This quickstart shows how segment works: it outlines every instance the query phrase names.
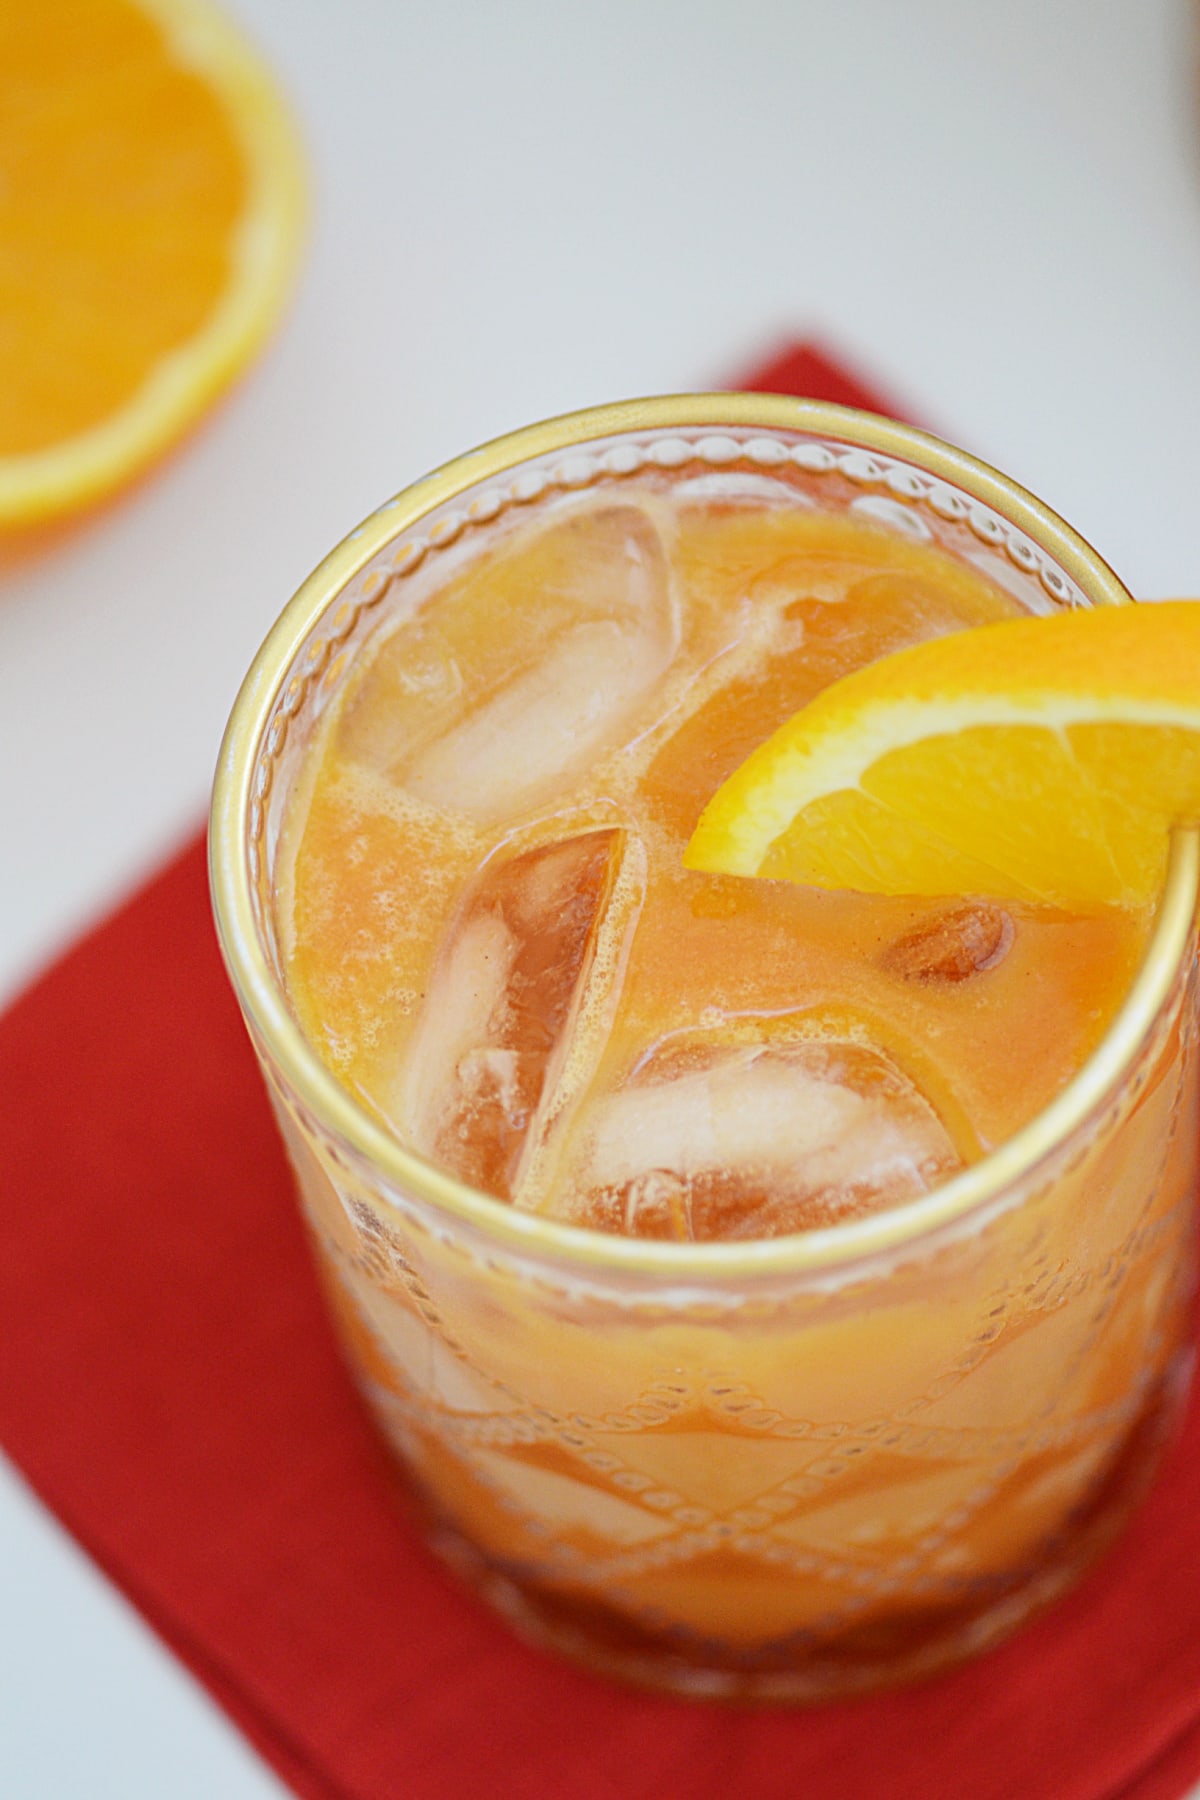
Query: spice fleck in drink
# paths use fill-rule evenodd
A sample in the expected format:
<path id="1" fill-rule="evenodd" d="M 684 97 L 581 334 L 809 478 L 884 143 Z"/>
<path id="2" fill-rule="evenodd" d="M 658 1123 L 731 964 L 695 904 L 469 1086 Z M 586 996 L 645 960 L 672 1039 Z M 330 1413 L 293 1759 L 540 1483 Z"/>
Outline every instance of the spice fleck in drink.
<path id="1" fill-rule="evenodd" d="M 1123 1066 L 1086 1104 L 1073 1098 L 1115 1034 L 1164 934 L 1161 915 L 1117 905 L 1070 913 L 1026 900 L 873 896 L 693 872 L 682 855 L 706 801 L 755 747 L 832 680 L 896 649 L 1061 602 L 1072 581 L 1018 530 L 929 478 L 922 496 L 850 447 L 777 437 L 670 438 L 666 456 L 643 433 L 549 479 L 513 483 L 375 562 L 309 661 L 308 717 L 274 797 L 266 919 L 293 1016 L 364 1128 L 410 1178 L 378 1170 L 312 1115 L 265 1056 L 337 1318 L 366 1394 L 413 1476 L 438 1547 L 526 1631 L 608 1670 L 697 1692 L 813 1698 L 919 1674 L 991 1641 L 1067 1584 L 1114 1532 L 1142 1485 L 1183 1378 L 1191 1197 L 1187 997 L 1180 959 Z M 1066 1123 L 1037 1155 L 1016 1154 L 1056 1105 Z M 986 1182 L 998 1154 L 1016 1157 L 1005 1185 Z"/>

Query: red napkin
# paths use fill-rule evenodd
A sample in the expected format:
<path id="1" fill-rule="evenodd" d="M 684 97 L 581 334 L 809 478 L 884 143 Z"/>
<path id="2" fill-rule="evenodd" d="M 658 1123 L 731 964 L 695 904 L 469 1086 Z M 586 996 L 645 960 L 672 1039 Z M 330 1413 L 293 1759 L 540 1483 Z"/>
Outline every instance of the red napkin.
<path id="1" fill-rule="evenodd" d="M 519 1645 L 430 1558 L 396 1506 L 389 1470 L 332 1344 L 257 1071 L 213 942 L 199 840 L 39 981 L 0 1023 L 0 1441 L 46 1501 L 299 1794 L 330 1800 L 475 1800 L 480 1794 L 563 1800 L 796 1800 L 926 1800 L 1170 1800 L 1200 1775 L 1200 1408 L 1194 1406 L 1168 1470 L 1122 1545 L 1080 1590 L 1008 1647 L 923 1688 L 814 1712 L 778 1713 L 706 1709 L 624 1691 Z M 813 349 L 798 345 L 760 369 L 745 385 L 882 406 L 881 401 Z"/>

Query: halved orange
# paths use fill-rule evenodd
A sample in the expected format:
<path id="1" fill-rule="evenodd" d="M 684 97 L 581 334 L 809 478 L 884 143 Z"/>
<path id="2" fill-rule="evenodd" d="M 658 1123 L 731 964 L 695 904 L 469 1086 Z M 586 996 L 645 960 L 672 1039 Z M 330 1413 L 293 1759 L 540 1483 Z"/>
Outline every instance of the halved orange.
<path id="1" fill-rule="evenodd" d="M 1161 887 L 1172 825 L 1200 821 L 1200 602 L 1180 601 L 1005 621 L 923 643 L 882 658 L 833 684 L 757 749 L 718 790 L 701 817 L 683 859 L 693 869 L 784 879 L 815 886 L 916 894 L 975 893 L 1079 908 L 1151 900 Z"/>
<path id="2" fill-rule="evenodd" d="M 233 27 L 204 0 L 38 0 L 0 10 L 0 526 L 5 534 L 84 507 L 132 478 L 185 431 L 254 354 L 276 319 L 293 275 L 302 231 L 303 181 L 296 138 L 286 106 L 267 70 Z"/>

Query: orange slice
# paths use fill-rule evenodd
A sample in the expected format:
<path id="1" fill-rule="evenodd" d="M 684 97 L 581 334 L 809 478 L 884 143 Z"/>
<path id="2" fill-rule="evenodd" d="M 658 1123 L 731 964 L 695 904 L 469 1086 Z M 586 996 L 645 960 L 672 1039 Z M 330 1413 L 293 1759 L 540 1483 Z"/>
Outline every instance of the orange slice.
<path id="1" fill-rule="evenodd" d="M 253 355 L 276 319 L 295 268 L 303 213 L 303 183 L 297 143 L 286 107 L 267 71 L 231 25 L 202 0 L 38 0 L 0 11 L 0 366 L 0 531 L 8 533 L 87 506 L 132 478 L 186 430 Z"/>
<path id="2" fill-rule="evenodd" d="M 689 868 L 894 894 L 977 893 L 1079 908 L 1150 900 L 1162 885 L 1171 826 L 1200 820 L 1200 602 L 1183 601 L 1006 621 L 919 644 L 881 659 L 834 683 L 751 754 L 709 801 L 684 855 Z"/>

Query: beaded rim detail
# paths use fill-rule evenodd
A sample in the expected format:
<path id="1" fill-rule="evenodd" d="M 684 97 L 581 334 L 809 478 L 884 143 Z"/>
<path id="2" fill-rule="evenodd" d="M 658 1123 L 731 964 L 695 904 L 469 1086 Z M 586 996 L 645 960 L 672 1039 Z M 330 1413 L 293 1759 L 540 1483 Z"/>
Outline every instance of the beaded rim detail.
<path id="1" fill-rule="evenodd" d="M 321 671 L 334 644 L 349 635 L 364 611 L 382 602 L 394 579 L 403 579 L 426 567 L 431 554 L 456 544 L 469 527 L 490 524 L 507 511 L 543 501 L 556 491 L 579 491 L 607 478 L 627 478 L 648 468 L 680 472 L 692 462 L 723 469 L 738 463 L 777 470 L 789 463 L 809 475 L 839 474 L 863 489 L 877 489 L 894 504 L 929 507 L 945 521 L 965 524 L 984 547 L 1002 551 L 1021 574 L 1036 577 L 1055 605 L 1079 608 L 1087 602 L 1052 560 L 1011 523 L 984 506 L 970 504 L 950 486 L 902 462 L 865 453 L 860 447 L 762 436 L 749 439 L 707 434 L 694 437 L 672 436 L 644 444 L 624 442 L 594 453 L 575 452 L 550 468 L 520 469 L 509 484 L 483 488 L 465 508 L 442 512 L 424 536 L 405 538 L 385 570 L 372 566 L 360 580 L 357 596 L 343 599 L 325 635 L 310 639 L 298 658 L 260 751 L 254 777 L 254 798 L 265 803 L 291 718 L 303 709 L 310 683 Z M 260 845 L 262 818 L 252 825 L 249 853 L 256 885 L 263 873 Z M 403 492 L 383 504 L 372 517 L 387 517 L 404 499 Z"/>
<path id="2" fill-rule="evenodd" d="M 966 527 L 984 548 L 1001 553 L 1057 605 L 1131 604 L 1131 597 L 1091 547 L 1045 505 L 987 465 L 927 434 L 854 409 L 773 395 L 678 395 L 597 408 L 530 426 L 459 458 L 387 501 L 341 543 L 298 590 L 262 646 L 239 694 L 222 744 L 209 833 L 213 901 L 223 955 L 260 1054 L 269 1057 L 325 1142 L 339 1137 L 396 1192 L 395 1202 L 414 1219 L 402 1196 L 434 1207 L 451 1230 L 466 1223 L 499 1247 L 588 1269 L 669 1279 L 730 1279 L 843 1269 L 871 1255 L 908 1246 L 965 1219 L 981 1223 L 1025 1193 L 1027 1182 L 1088 1123 L 1109 1110 L 1177 991 L 1191 940 L 1200 870 L 1200 838 L 1193 831 L 1176 833 L 1164 896 L 1144 963 L 1106 1038 L 1084 1067 L 1048 1107 L 996 1151 L 925 1196 L 873 1216 L 794 1236 L 741 1243 L 675 1244 L 608 1236 L 519 1211 L 466 1186 L 405 1148 L 366 1112 L 325 1066 L 300 1032 L 265 944 L 263 836 L 275 768 L 286 747 L 289 726 L 332 654 L 391 587 L 472 528 L 544 497 L 650 469 L 678 470 L 693 462 L 722 470 L 740 461 L 764 471 L 790 464 L 810 475 L 831 474 Z M 384 570 L 376 559 L 406 533 Z M 410 529 L 436 514 L 423 537 Z M 620 435 L 623 441 L 599 448 L 596 441 Z"/>

